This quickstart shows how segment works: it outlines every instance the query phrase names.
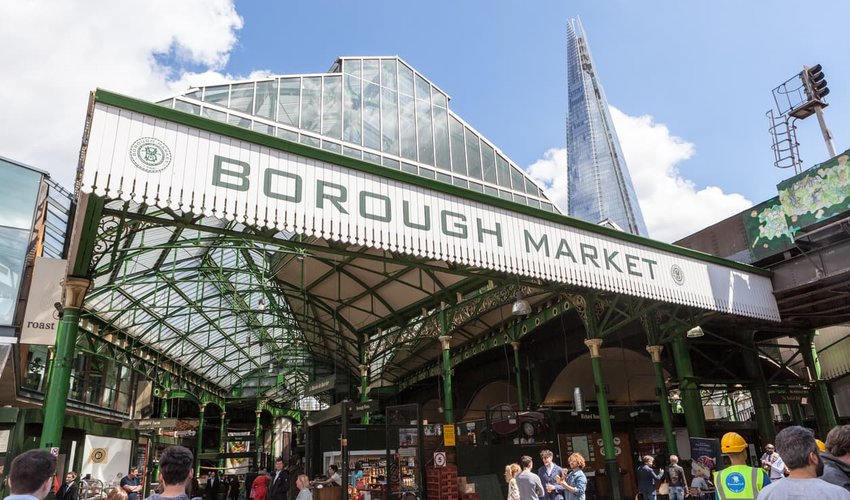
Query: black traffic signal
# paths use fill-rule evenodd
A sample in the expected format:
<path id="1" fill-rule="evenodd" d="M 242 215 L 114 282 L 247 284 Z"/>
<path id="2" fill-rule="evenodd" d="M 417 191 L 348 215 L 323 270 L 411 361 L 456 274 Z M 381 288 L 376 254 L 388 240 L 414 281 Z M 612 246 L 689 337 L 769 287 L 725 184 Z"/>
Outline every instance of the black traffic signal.
<path id="1" fill-rule="evenodd" d="M 807 89 L 807 93 L 810 100 L 822 100 L 829 92 L 822 68 L 821 64 L 817 64 L 812 67 L 805 70 L 805 77 L 808 82 Z"/>

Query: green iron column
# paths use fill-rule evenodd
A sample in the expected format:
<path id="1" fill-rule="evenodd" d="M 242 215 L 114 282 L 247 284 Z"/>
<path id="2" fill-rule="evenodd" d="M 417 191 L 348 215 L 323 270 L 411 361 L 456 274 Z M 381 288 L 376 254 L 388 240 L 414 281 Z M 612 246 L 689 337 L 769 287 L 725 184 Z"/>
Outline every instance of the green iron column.
<path id="1" fill-rule="evenodd" d="M 220 468 L 224 467 L 224 459 L 220 456 L 226 452 L 226 447 L 227 439 L 226 434 L 227 430 L 226 423 L 226 411 L 222 410 L 221 415 L 220 430 L 219 457 L 217 463 L 218 467 Z"/>
<path id="2" fill-rule="evenodd" d="M 197 435 L 197 439 L 196 452 L 194 457 L 195 465 L 194 463 L 195 477 L 200 477 L 200 456 L 203 450 L 203 435 L 205 415 L 205 410 L 206 404 L 202 403 L 199 406 L 199 423 Z"/>
<path id="3" fill-rule="evenodd" d="M 683 408 L 688 432 L 690 437 L 706 437 L 704 411 L 699 387 L 694 376 L 693 369 L 684 334 L 675 336 L 671 343 L 672 351 L 678 377 Z"/>
<path id="4" fill-rule="evenodd" d="M 444 398 L 443 406 L 444 408 L 445 423 L 454 423 L 452 396 L 452 371 L 450 355 L 450 349 L 451 335 L 444 335 L 439 337 L 442 349 L 443 380 Z"/>
<path id="5" fill-rule="evenodd" d="M 58 324 L 53 360 L 50 367 L 49 382 L 44 402 L 44 421 L 40 444 L 41 448 L 59 447 L 61 442 L 72 367 L 74 357 L 79 325 L 80 310 L 87 290 L 91 283 L 88 279 L 76 277 L 66 277 L 64 284 L 65 303 L 63 307 L 63 314 Z"/>
<path id="6" fill-rule="evenodd" d="M 256 457 L 256 461 L 254 466 L 258 469 L 261 467 L 261 454 L 260 450 L 261 436 L 261 416 L 262 412 L 259 408 L 255 412 L 256 417 L 255 424 L 255 435 Z"/>
<path id="7" fill-rule="evenodd" d="M 361 364 L 360 367 L 361 382 L 360 401 L 362 403 L 368 403 L 369 381 L 369 366 L 366 364 Z M 368 411 L 363 414 L 361 418 L 361 424 L 369 424 L 370 418 L 369 412 Z"/>
<path id="8" fill-rule="evenodd" d="M 793 422 L 797 425 L 804 426 L 805 416 L 803 408 L 800 403 L 794 403 L 790 405 L 791 410 Z"/>
<path id="9" fill-rule="evenodd" d="M 600 352 L 603 340 L 598 338 L 583 340 L 590 352 L 597 399 L 597 404 L 600 421 L 601 432 L 603 437 L 603 447 L 605 458 L 605 470 L 610 482 L 612 499 L 622 499 L 621 479 L 615 451 L 611 421 L 607 401 L 607 396 L 603 379 Z"/>
<path id="10" fill-rule="evenodd" d="M 672 416 L 667 389 L 665 384 L 661 362 L 661 353 L 663 349 L 663 345 L 650 345 L 645 348 L 650 353 L 655 373 L 656 383 L 660 406 L 662 421 L 666 436 L 669 454 L 673 454 L 678 455 L 678 451 L 677 444 L 672 424 Z"/>
<path id="11" fill-rule="evenodd" d="M 514 357 L 516 378 L 517 396 L 518 407 L 520 411 L 524 410 L 525 408 L 523 393 L 522 373 L 519 354 L 520 342 L 512 340 L 511 345 L 513 349 Z"/>
<path id="12" fill-rule="evenodd" d="M 829 391 L 827 381 L 823 379 L 817 351 L 814 342 L 815 333 L 811 332 L 796 337 L 801 353 L 814 385 L 814 391 L 815 403 L 814 407 L 816 420 L 818 428 L 818 434 L 823 438 L 833 428 L 838 425 L 836 413 Z"/>
<path id="13" fill-rule="evenodd" d="M 161 432 L 161 428 L 157 428 L 153 437 L 153 446 L 152 455 L 156 461 L 156 466 L 154 470 L 154 475 L 150 482 L 158 482 L 160 473 L 159 458 L 157 453 L 157 449 L 159 444 L 159 437 Z M 170 405 L 169 400 L 164 398 L 161 400 L 160 413 L 160 418 L 167 418 L 170 411 Z"/>
<path id="14" fill-rule="evenodd" d="M 769 399 L 768 390 L 757 348 L 753 345 L 751 350 L 749 349 L 743 352 L 744 363 L 746 372 L 750 379 L 749 385 L 758 427 L 759 435 L 762 445 L 773 442 L 776 432 L 773 419 L 773 408 Z"/>

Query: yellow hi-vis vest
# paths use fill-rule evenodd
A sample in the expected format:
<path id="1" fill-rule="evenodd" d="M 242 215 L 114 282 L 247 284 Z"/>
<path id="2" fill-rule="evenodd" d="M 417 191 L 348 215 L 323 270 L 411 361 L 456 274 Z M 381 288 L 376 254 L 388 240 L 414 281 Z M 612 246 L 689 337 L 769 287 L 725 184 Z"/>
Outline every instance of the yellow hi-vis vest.
<path id="1" fill-rule="evenodd" d="M 714 474 L 714 481 L 717 495 L 720 500 L 735 499 L 747 499 L 754 500 L 758 498 L 758 494 L 763 488 L 764 476 L 761 469 L 742 465 L 732 465 Z"/>

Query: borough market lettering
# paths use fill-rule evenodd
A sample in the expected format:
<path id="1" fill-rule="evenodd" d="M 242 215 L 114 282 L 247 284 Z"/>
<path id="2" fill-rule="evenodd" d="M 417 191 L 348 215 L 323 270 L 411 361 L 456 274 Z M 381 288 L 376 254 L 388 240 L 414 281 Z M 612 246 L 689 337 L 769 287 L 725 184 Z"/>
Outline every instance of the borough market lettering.
<path id="1" fill-rule="evenodd" d="M 656 260 L 582 242 L 575 249 L 565 238 L 551 237 L 547 234 L 535 235 L 523 228 L 523 247 L 527 254 L 540 254 L 558 261 L 569 261 L 576 265 L 591 266 L 597 269 L 656 280 Z M 467 215 L 442 208 L 434 221 L 431 206 L 424 204 L 416 210 L 407 199 L 401 201 L 401 219 L 404 226 L 420 231 L 431 231 L 433 226 L 437 225 L 441 234 L 453 238 L 469 240 L 471 225 L 479 243 L 484 243 L 486 236 L 498 247 L 504 247 L 502 224 L 496 221 L 493 227 L 485 227 L 485 222 L 476 216 L 474 224 L 470 223 Z M 348 187 L 318 178 L 315 182 L 315 208 L 324 210 L 331 207 L 341 214 L 348 214 L 354 209 L 361 218 L 386 223 L 397 220 L 399 208 L 389 196 L 363 189 L 354 195 L 357 207 L 353 207 Z M 296 173 L 266 167 L 262 176 L 262 193 L 269 198 L 294 203 L 304 203 L 304 179 Z M 212 184 L 217 187 L 243 192 L 251 190 L 251 165 L 243 161 L 216 155 L 213 160 Z"/>

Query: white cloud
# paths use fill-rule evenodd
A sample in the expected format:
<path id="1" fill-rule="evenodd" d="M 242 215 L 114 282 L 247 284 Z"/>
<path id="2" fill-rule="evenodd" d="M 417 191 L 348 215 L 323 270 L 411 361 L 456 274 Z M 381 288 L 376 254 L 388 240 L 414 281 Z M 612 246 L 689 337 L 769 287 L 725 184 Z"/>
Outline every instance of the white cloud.
<path id="1" fill-rule="evenodd" d="M 89 92 L 97 87 L 147 99 L 156 99 L 186 88 L 188 83 L 220 81 L 231 77 L 219 73 L 237 41 L 236 34 L 243 24 L 231 0 L 144 0 L 116 2 L 109 0 L 72 0 L 56 2 L 35 2 L 24 0 L 8 0 L 0 3 L 0 65 L 5 70 L 0 83 L 0 106 L 6 126 L 0 136 L 0 154 L 48 171 L 65 187 L 72 187 Z M 188 67 L 201 71 L 197 74 L 182 71 L 178 67 Z M 156 58 L 167 58 L 172 64 L 163 64 Z"/>
<path id="2" fill-rule="evenodd" d="M 672 135 L 664 124 L 655 123 L 652 117 L 647 115 L 636 117 L 627 115 L 615 108 L 610 107 L 612 117 L 650 236 L 660 241 L 673 242 L 752 206 L 751 202 L 738 193 L 725 193 L 717 186 L 708 186 L 700 189 L 691 181 L 682 177 L 676 165 L 692 157 L 695 151 L 694 145 Z M 565 212 L 567 204 L 567 174 L 565 149 L 550 149 L 526 170 L 545 188 L 548 196 Z"/>

